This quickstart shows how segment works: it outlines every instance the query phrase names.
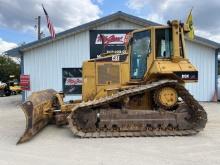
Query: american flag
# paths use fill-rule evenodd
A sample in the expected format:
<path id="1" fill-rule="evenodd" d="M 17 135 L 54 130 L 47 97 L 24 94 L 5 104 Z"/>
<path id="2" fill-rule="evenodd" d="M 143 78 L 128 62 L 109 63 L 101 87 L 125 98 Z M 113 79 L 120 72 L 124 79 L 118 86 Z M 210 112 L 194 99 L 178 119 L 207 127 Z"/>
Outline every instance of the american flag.
<path id="1" fill-rule="evenodd" d="M 55 35 L 55 30 L 53 25 L 49 18 L 48 14 L 45 9 L 43 5 L 42 6 L 46 17 L 47 23 L 47 25 L 52 38 L 53 40 L 55 38 L 56 34 Z"/>

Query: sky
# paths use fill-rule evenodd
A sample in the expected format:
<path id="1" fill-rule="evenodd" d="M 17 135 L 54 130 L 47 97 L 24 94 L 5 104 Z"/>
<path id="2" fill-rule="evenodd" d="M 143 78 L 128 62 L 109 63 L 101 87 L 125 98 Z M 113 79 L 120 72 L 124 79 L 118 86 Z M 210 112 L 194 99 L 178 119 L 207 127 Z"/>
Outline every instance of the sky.
<path id="1" fill-rule="evenodd" d="M 54 25 L 56 33 L 63 31 L 99 18 L 120 11 L 162 24 L 166 24 L 167 20 L 177 19 L 184 22 L 191 8 L 193 8 L 193 18 L 196 36 L 197 35 L 220 43 L 220 23 L 219 19 L 220 13 L 220 0 L 144 0 L 0 0 L 0 53 L 20 45 L 24 43 L 28 43 L 37 40 L 37 32 L 35 28 L 37 16 L 41 16 L 41 24 L 43 33 L 48 37 L 49 33 L 46 24 L 46 19 L 41 6 L 43 4 L 48 13 L 50 18 Z"/>

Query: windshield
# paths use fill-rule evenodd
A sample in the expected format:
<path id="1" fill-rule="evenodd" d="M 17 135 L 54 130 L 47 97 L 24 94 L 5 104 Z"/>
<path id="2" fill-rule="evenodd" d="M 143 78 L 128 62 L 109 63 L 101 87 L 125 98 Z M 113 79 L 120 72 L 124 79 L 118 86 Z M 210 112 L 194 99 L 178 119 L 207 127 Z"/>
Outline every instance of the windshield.
<path id="1" fill-rule="evenodd" d="M 146 71 L 147 65 L 147 56 L 150 52 L 150 31 L 140 31 L 142 32 L 137 32 L 133 34 L 133 37 L 131 51 L 131 78 L 134 79 L 142 79 Z"/>

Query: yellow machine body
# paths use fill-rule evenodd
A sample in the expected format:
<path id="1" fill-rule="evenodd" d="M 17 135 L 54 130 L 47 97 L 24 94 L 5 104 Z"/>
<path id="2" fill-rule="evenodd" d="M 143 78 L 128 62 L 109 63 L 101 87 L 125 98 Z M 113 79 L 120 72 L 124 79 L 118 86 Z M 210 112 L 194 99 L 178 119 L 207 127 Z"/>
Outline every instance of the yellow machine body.
<path id="1" fill-rule="evenodd" d="M 147 53 L 146 59 L 140 59 L 142 60 L 146 60 L 146 68 L 142 77 L 133 79 L 131 75 L 132 51 L 132 42 L 130 42 L 127 47 L 127 54 L 117 54 L 109 55 L 95 59 L 90 60 L 83 63 L 83 90 L 82 94 L 83 98 L 83 101 L 86 101 L 100 98 L 107 95 L 111 95 L 111 94 L 129 87 L 133 85 L 143 84 L 150 81 L 158 80 L 163 78 L 176 79 L 181 83 L 190 82 L 196 82 L 198 78 L 198 74 L 197 70 L 190 62 L 186 55 L 184 36 L 184 27 L 180 26 L 178 21 L 172 21 L 169 26 L 161 26 L 151 27 L 133 31 L 131 34 L 130 41 L 132 41 L 135 34 L 143 32 L 149 32 L 149 49 Z M 164 44 L 162 48 L 164 51 L 165 47 L 164 40 L 161 40 L 161 43 L 158 43 L 157 38 L 157 32 L 165 29 L 169 32 L 170 40 L 169 46 L 171 47 L 169 57 L 162 57 L 158 56 L 158 44 Z"/>

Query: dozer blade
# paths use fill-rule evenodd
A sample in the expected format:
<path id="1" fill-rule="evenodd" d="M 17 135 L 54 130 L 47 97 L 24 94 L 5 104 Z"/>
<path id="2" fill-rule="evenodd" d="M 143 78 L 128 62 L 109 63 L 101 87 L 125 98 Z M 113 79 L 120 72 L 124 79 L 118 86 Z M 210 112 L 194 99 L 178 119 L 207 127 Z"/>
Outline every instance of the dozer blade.
<path id="1" fill-rule="evenodd" d="M 27 101 L 24 102 L 21 106 L 22 109 L 25 114 L 26 120 L 26 129 L 24 133 L 21 137 L 17 143 L 17 144 L 25 142 L 29 140 L 34 136 L 41 130 L 51 121 L 53 112 L 52 111 L 52 101 L 57 92 L 56 91 L 52 89 L 47 89 L 49 90 L 45 90 L 37 92 L 32 93 L 32 95 L 28 97 Z"/>

